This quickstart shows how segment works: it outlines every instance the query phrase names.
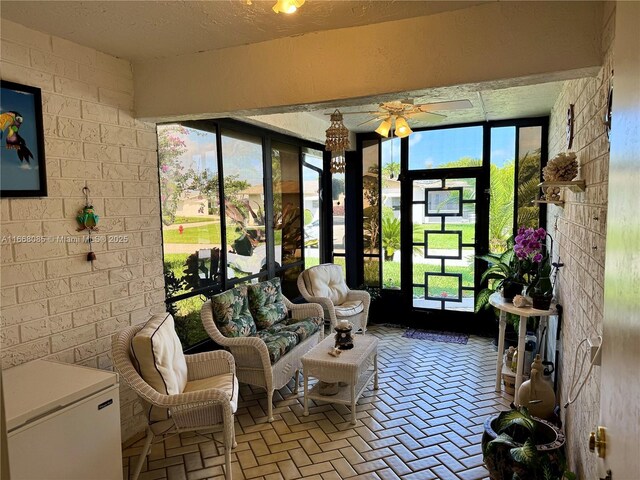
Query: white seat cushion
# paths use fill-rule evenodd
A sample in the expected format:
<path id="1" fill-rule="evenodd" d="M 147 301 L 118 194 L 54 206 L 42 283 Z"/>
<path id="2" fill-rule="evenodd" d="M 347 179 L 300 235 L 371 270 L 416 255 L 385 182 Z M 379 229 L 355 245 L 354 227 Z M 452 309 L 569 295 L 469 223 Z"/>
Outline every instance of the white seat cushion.
<path id="1" fill-rule="evenodd" d="M 213 388 L 224 391 L 229 394 L 231 401 L 232 412 L 236 413 L 238 396 L 238 381 L 236 376 L 232 373 L 223 374 L 198 380 L 188 381 L 183 393 L 210 389 Z"/>
<path id="2" fill-rule="evenodd" d="M 160 393 L 168 395 L 182 393 L 187 383 L 187 366 L 180 342 L 175 330 L 173 317 L 167 313 L 153 316 L 135 336 L 132 341 L 132 353 L 137 364 L 139 373 L 148 384 Z"/>
<path id="3" fill-rule="evenodd" d="M 363 302 L 358 300 L 359 301 L 348 301 L 334 307 L 335 311 L 337 317 L 349 317 L 357 314 L 363 312 L 364 309 Z"/>
<path id="4" fill-rule="evenodd" d="M 323 264 L 311 268 L 305 271 L 305 285 L 311 296 L 329 298 L 334 305 L 341 305 L 346 301 L 349 290 L 342 276 L 342 270 L 340 266 L 333 264 Z"/>

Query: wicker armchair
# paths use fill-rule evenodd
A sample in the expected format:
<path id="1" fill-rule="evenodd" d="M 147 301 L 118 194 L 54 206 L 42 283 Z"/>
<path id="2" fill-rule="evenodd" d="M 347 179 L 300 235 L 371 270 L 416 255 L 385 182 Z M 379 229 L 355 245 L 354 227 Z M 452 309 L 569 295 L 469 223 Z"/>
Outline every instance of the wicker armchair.
<path id="1" fill-rule="evenodd" d="M 298 392 L 301 363 L 301 357 L 321 341 L 324 337 L 324 332 L 322 328 L 298 344 L 272 365 L 266 343 L 260 338 L 255 336 L 243 337 L 228 337 L 223 335 L 216 324 L 210 299 L 201 308 L 201 320 L 209 336 L 218 344 L 229 350 L 235 359 L 237 377 L 240 382 L 265 388 L 267 392 L 268 416 L 268 421 L 273 422 L 273 390 L 283 388 L 294 376 L 295 380 L 294 394 Z M 316 304 L 294 304 L 282 296 L 283 301 L 293 319 L 302 320 L 311 317 L 323 317 L 321 306 Z"/>
<path id="2" fill-rule="evenodd" d="M 350 290 L 343 278 L 342 269 L 339 265 L 331 264 L 321 264 L 305 270 L 298 276 L 297 285 L 300 292 L 306 301 L 321 304 L 325 313 L 325 319 L 329 320 L 333 330 L 339 320 L 348 320 L 353 326 L 354 333 L 361 329 L 364 335 L 367 326 L 369 309 L 371 300 L 369 292 L 358 290 Z"/>
<path id="3" fill-rule="evenodd" d="M 112 350 L 114 366 L 126 383 L 137 394 L 149 413 L 149 419 L 153 408 L 167 413 L 164 420 L 156 421 L 149 420 L 145 443 L 131 478 L 137 480 L 155 436 L 161 436 L 188 431 L 196 431 L 206 434 L 222 430 L 225 455 L 225 479 L 231 480 L 231 448 L 235 446 L 234 415 L 237 405 L 238 391 L 236 378 L 234 391 L 231 397 L 226 391 L 216 388 L 199 389 L 198 385 L 205 384 L 214 377 L 236 372 L 232 355 L 222 350 L 185 356 L 188 378 L 186 391 L 191 383 L 193 391 L 183 393 L 167 395 L 158 392 L 143 379 L 135 365 L 131 347 L 133 338 L 145 325 L 139 325 L 126 328 L 112 338 Z"/>

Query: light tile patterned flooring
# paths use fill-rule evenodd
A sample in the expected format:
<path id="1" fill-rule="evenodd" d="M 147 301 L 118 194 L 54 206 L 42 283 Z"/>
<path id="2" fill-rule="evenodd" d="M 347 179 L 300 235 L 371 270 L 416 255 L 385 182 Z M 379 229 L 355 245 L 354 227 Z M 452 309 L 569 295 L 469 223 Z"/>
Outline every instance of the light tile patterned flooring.
<path id="1" fill-rule="evenodd" d="M 371 387 L 364 392 L 358 404 L 358 425 L 351 427 L 349 410 L 346 406 L 310 402 L 310 416 L 303 417 L 302 391 L 296 396 L 291 393 L 293 382 L 275 394 L 274 423 L 268 423 L 266 416 L 266 396 L 263 390 L 242 385 L 240 402 L 236 417 L 236 437 L 238 445 L 233 454 L 233 480 L 252 479 L 261 480 L 296 479 L 323 480 L 346 479 L 404 479 L 408 480 L 453 479 L 473 480 L 487 478 L 487 472 L 483 466 L 480 443 L 485 417 L 509 406 L 510 398 L 494 393 L 496 354 L 489 339 L 471 336 L 467 345 L 452 344 L 404 338 L 402 329 L 373 326 L 366 333 L 379 337 L 380 390 L 374 391 Z M 204 436 L 184 434 L 154 445 L 139 480 L 165 479 L 176 480 L 223 479 L 223 450 Z M 124 451 L 124 474 L 126 479 L 141 449 L 142 440 Z"/>

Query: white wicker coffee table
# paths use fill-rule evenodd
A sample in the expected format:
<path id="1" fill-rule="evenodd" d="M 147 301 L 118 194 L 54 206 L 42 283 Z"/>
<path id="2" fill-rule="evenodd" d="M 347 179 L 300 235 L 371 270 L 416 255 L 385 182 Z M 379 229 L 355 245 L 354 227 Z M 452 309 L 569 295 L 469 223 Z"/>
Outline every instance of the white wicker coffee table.
<path id="1" fill-rule="evenodd" d="M 351 406 L 352 417 L 351 424 L 356 425 L 356 403 L 373 377 L 374 382 L 373 388 L 378 390 L 378 379 L 377 356 L 378 339 L 371 335 L 357 335 L 354 339 L 354 348 L 350 350 L 344 350 L 339 357 L 332 357 L 328 352 L 334 347 L 335 341 L 334 335 L 330 335 L 302 357 L 304 380 L 304 416 L 308 415 L 308 399 L 343 404 Z M 336 395 L 324 396 L 319 393 L 319 382 L 315 384 L 310 391 L 308 387 L 309 376 L 328 383 L 342 382 L 349 385 L 342 387 Z M 373 369 L 369 368 L 373 363 Z"/>

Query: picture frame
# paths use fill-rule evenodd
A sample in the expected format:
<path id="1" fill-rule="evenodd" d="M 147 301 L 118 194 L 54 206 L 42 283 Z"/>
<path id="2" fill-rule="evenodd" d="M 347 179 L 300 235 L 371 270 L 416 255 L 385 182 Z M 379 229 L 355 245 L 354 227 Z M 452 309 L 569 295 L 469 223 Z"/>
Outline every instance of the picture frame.
<path id="1" fill-rule="evenodd" d="M 0 80 L 0 197 L 47 197 L 45 150 L 44 145 L 44 137 L 41 90 L 36 87 Z"/>

